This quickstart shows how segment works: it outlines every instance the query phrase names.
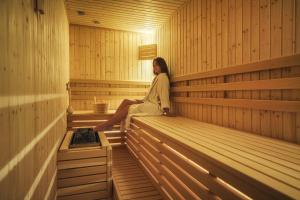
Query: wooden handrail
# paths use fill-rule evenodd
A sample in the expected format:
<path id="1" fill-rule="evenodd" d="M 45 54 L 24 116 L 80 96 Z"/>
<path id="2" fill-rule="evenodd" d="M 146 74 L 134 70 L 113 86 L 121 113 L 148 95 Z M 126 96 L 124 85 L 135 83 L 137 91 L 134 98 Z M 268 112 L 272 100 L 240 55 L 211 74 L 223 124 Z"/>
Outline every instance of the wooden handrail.
<path id="1" fill-rule="evenodd" d="M 124 88 L 120 88 L 102 87 L 90 87 L 88 86 L 84 87 L 80 86 L 80 87 L 75 86 L 71 88 L 72 91 L 81 92 L 81 91 L 84 92 L 136 92 L 143 93 L 147 92 L 148 89 L 146 88 L 127 88 L 129 87 Z"/>
<path id="2" fill-rule="evenodd" d="M 145 96 L 143 95 L 108 95 L 110 94 L 104 95 L 78 95 L 72 94 L 71 99 L 74 100 L 93 100 L 94 97 L 97 97 L 97 99 L 106 100 L 112 100 L 129 99 L 141 99 L 141 97 Z"/>
<path id="3" fill-rule="evenodd" d="M 235 107 L 251 109 L 264 110 L 278 111 L 289 112 L 300 112 L 300 101 L 294 101 L 272 100 L 266 100 L 244 99 L 237 99 L 215 98 L 205 98 L 185 97 L 174 97 L 171 99 L 175 102 L 182 103 L 187 103 L 200 104 L 207 105 L 224 106 Z"/>
<path id="4" fill-rule="evenodd" d="M 243 73 L 255 72 L 259 71 L 275 69 L 287 67 L 298 66 L 300 66 L 300 54 L 296 54 L 294 55 L 288 56 L 271 59 L 254 62 L 253 63 L 243 64 L 233 66 L 225 67 L 227 68 L 218 69 L 206 72 L 204 72 L 189 74 L 172 78 L 170 82 L 176 82 L 193 80 L 207 78 L 216 77 L 221 76 L 238 74 Z"/>
<path id="5" fill-rule="evenodd" d="M 86 79 L 70 79 L 70 83 L 73 84 L 79 83 L 83 83 L 100 84 L 114 84 L 119 85 L 117 84 L 132 85 L 143 85 L 147 86 L 150 85 L 150 82 L 146 81 L 136 80 L 137 81 L 131 80 L 121 80 L 123 81 L 117 80 L 102 80 Z"/>
<path id="6" fill-rule="evenodd" d="M 177 87 L 173 87 L 171 88 L 171 92 L 175 93 L 182 92 L 189 92 L 210 91 L 221 91 L 254 90 L 264 90 L 285 89 L 300 89 L 300 77 L 295 77 L 297 78 L 282 78 L 266 80 L 248 81 L 235 82 L 225 83 L 220 83 L 203 85 L 181 86 Z"/>

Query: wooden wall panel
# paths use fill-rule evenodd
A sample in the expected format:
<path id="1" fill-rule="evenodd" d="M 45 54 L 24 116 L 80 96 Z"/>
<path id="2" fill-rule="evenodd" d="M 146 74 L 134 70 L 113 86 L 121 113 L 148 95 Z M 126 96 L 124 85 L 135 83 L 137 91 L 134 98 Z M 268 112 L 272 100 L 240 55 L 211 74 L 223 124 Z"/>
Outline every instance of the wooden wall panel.
<path id="1" fill-rule="evenodd" d="M 66 84 L 69 78 L 69 49 L 68 42 L 69 38 L 67 17 L 63 0 L 56 1 L 44 0 L 45 15 L 37 15 L 34 11 L 34 1 L 29 0 L 17 1 L 5 0 L 0 2 L 0 39 L 1 43 L 0 54 L 0 124 L 1 128 L 0 137 L 0 199 L 54 199 L 56 190 L 56 151 L 62 137 L 66 130 L 66 115 L 67 99 Z"/>
<path id="2" fill-rule="evenodd" d="M 169 20 L 156 31 L 156 38 L 158 45 L 158 55 L 166 58 L 171 70 L 171 76 L 175 77 L 192 73 L 209 71 L 217 68 L 221 68 L 289 55 L 299 53 L 300 45 L 299 40 L 300 0 L 224 0 L 190 0 L 175 12 Z M 185 103 L 171 103 L 178 114 L 198 120 L 247 131 L 262 135 L 300 143 L 299 118 L 299 113 L 280 112 L 250 109 L 203 105 L 196 105 Z M 300 90 L 262 90 L 260 91 L 241 91 L 211 92 L 193 92 L 189 94 L 194 97 L 219 97 L 243 99 L 288 100 L 300 100 Z M 271 70 L 227 76 L 222 81 L 222 77 L 190 81 L 189 84 L 203 84 L 243 81 L 270 79 L 286 77 L 299 77 L 299 67 Z M 178 86 L 186 83 L 180 82 L 173 85 Z"/>
<path id="3" fill-rule="evenodd" d="M 148 34 L 124 31 L 76 25 L 70 25 L 70 79 L 97 80 L 128 80 L 151 81 L 153 76 L 152 69 L 152 60 L 138 60 L 138 49 L 140 45 L 149 44 L 154 42 L 153 34 Z M 90 102 L 82 100 L 78 101 L 72 101 L 72 105 L 75 110 L 85 110 L 91 107 Z M 110 109 L 115 109 L 119 104 L 121 100 L 110 100 Z"/>

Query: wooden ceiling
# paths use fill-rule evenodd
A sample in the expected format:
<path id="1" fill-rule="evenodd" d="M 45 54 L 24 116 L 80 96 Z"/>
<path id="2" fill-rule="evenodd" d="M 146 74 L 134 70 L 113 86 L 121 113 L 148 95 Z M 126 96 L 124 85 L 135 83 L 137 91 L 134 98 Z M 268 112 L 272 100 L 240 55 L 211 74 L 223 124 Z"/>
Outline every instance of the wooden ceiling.
<path id="1" fill-rule="evenodd" d="M 153 31 L 157 28 L 163 23 L 168 20 L 171 15 L 188 0 L 66 0 L 66 6 L 69 20 L 70 24 L 76 24 L 107 28 L 140 32 L 144 32 Z M 84 12 L 84 14 L 80 16 L 80 12 Z"/>

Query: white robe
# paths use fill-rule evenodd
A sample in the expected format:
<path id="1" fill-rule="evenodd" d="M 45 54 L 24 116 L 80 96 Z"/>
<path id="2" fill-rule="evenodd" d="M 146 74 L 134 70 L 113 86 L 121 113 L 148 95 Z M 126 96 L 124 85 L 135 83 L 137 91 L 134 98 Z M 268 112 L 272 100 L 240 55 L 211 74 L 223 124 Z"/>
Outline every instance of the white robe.
<path id="1" fill-rule="evenodd" d="M 162 115 L 163 111 L 163 108 L 170 108 L 169 94 L 170 86 L 169 80 L 167 74 L 165 73 L 161 73 L 154 77 L 154 78 L 147 94 L 143 99 L 144 102 L 140 104 L 134 104 L 129 107 L 128 113 L 126 119 L 121 122 L 121 131 L 126 131 L 124 130 L 129 129 L 131 117 L 133 116 L 137 116 Z"/>

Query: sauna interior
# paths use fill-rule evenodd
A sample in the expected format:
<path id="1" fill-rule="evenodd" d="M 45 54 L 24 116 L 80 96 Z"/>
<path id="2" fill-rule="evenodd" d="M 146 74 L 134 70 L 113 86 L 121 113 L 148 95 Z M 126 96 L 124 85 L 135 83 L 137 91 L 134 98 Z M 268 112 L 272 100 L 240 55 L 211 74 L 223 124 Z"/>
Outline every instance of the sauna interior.
<path id="1" fill-rule="evenodd" d="M 300 199 L 300 0 L 0 0 L 0 200 L 34 199 L 59 200 L 134 199 L 150 200 L 161 199 L 187 200 L 198 199 Z M 98 141 L 97 145 L 85 147 L 72 147 L 71 143 L 78 128 L 92 128 L 111 119 L 123 99 L 141 99 L 147 94 L 154 78 L 152 62 L 158 56 L 166 60 L 170 73 L 170 111 L 176 116 L 132 116 L 129 129 L 125 131 L 121 129 L 123 122 L 114 124 L 111 130 L 101 131 L 93 135 Z"/>

